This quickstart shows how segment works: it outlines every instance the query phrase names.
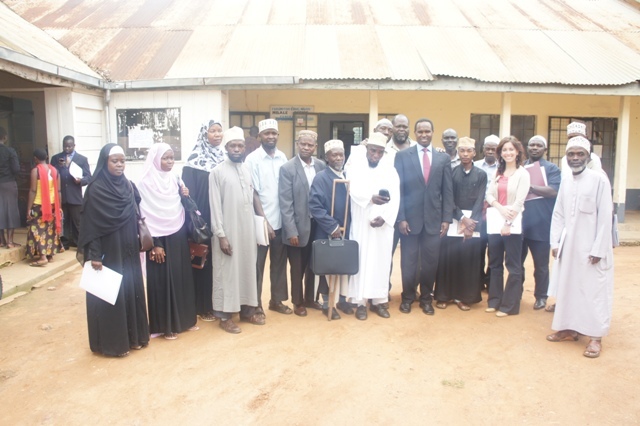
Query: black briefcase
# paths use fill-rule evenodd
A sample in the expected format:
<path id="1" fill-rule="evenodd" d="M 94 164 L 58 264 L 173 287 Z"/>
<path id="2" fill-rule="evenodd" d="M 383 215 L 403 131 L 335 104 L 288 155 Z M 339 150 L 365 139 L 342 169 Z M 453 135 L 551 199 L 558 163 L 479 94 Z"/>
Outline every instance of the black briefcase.
<path id="1" fill-rule="evenodd" d="M 311 268 L 315 275 L 354 275 L 358 273 L 359 269 L 359 247 L 356 241 L 340 239 L 323 239 L 312 242 Z"/>

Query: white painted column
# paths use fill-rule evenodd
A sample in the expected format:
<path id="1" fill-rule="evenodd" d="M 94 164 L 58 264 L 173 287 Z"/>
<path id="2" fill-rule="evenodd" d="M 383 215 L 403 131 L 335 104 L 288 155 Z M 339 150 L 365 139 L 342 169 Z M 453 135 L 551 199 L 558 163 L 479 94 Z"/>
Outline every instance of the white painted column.
<path id="1" fill-rule="evenodd" d="M 500 118 L 500 131 L 499 136 L 502 140 L 502 138 L 511 135 L 511 127 L 510 129 L 511 121 L 511 93 L 502 93 L 502 106 Z"/>
<path id="2" fill-rule="evenodd" d="M 379 111 L 378 106 L 378 95 L 377 91 L 370 90 L 369 93 L 370 97 L 369 114 L 369 135 L 373 132 L 374 127 L 378 120 Z"/>
<path id="3" fill-rule="evenodd" d="M 613 202 L 618 204 L 618 218 L 619 222 L 624 222 L 627 182 L 628 165 L 629 151 L 628 147 L 630 134 L 630 119 L 631 99 L 628 95 L 620 98 L 620 111 L 618 121 L 616 149 Z"/>
<path id="4" fill-rule="evenodd" d="M 68 88 L 44 88 L 44 96 L 47 140 L 49 152 L 55 154 L 62 150 L 62 137 L 65 135 L 75 135 L 76 133 L 72 93 L 72 89 Z"/>

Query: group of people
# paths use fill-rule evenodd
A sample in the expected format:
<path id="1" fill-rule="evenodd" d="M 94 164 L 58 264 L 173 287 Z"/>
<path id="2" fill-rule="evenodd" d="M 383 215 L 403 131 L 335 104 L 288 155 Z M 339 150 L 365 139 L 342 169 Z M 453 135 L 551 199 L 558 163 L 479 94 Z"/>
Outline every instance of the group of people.
<path id="1" fill-rule="evenodd" d="M 342 140 L 329 140 L 324 145 L 324 161 L 316 157 L 317 133 L 307 130 L 300 131 L 295 142 L 297 154 L 289 160 L 278 148 L 278 121 L 269 118 L 258 123 L 258 147 L 247 156 L 244 131 L 236 126 L 225 131 L 215 119 L 202 126 L 195 146 L 184 165 L 181 179 L 172 172 L 175 157 L 169 145 L 156 142 L 148 152 L 141 178 L 134 184 L 124 176 L 125 154 L 117 144 L 103 146 L 93 175 L 71 176 L 68 168 L 77 159 L 72 138 L 64 140 L 64 152 L 48 168 L 44 154 L 36 151 L 29 208 L 31 221 L 60 230 L 60 211 L 64 210 L 65 237 L 78 248 L 77 258 L 98 270 L 106 266 L 124 275 L 114 306 L 87 292 L 87 313 L 91 351 L 118 357 L 146 346 L 152 337 L 177 338 L 180 332 L 198 329 L 197 320 L 216 321 L 225 332 L 241 333 L 235 314 L 245 323 L 264 325 L 267 317 L 261 303 L 266 260 L 269 255 L 269 310 L 286 315 L 308 316 L 308 309 L 318 310 L 331 319 L 340 319 L 340 312 L 366 321 L 369 311 L 388 319 L 393 252 L 401 241 L 401 313 L 409 314 L 416 298 L 423 313 L 433 315 L 436 308 L 444 309 L 452 303 L 464 312 L 482 300 L 481 291 L 488 285 L 488 305 L 485 311 L 503 317 L 519 314 L 523 290 L 525 257 L 530 250 L 534 261 L 535 309 L 555 310 L 553 328 L 559 331 L 546 337 L 551 342 L 575 340 L 582 334 L 590 337 L 584 356 L 597 357 L 610 324 L 613 264 L 611 237 L 612 208 L 611 189 L 607 175 L 589 161 L 590 147 L 582 123 L 572 123 L 568 133 L 567 162 L 572 174 L 562 178 L 559 168 L 544 159 L 548 141 L 536 135 L 527 143 L 527 160 L 521 142 L 514 137 L 487 136 L 483 145 L 484 159 L 475 162 L 476 141 L 447 128 L 442 135 L 444 150 L 433 148 L 434 123 L 424 118 L 414 123 L 415 140 L 411 139 L 409 118 L 398 114 L 393 120 L 381 119 L 368 139 L 352 149 L 347 160 Z M 358 241 L 359 266 L 357 275 L 336 277 L 337 300 L 330 304 L 327 277 L 315 277 L 310 264 L 312 244 L 317 239 L 343 238 Z M 208 223 L 213 234 L 203 269 L 192 268 L 187 234 L 189 211 L 198 212 Z M 138 217 L 144 217 L 153 239 L 153 248 L 140 256 L 137 229 Z M 35 262 L 45 264 L 60 243 L 53 239 L 47 246 L 34 249 Z M 83 198 L 71 200 L 65 191 L 88 185 Z M 551 279 L 549 272 L 550 250 L 556 260 Z M 549 293 L 556 296 L 556 305 L 545 306 Z M 485 272 L 485 252 L 488 245 L 488 267 Z M 258 244 L 262 233 L 269 243 Z M 146 296 L 142 274 L 147 273 Z"/>

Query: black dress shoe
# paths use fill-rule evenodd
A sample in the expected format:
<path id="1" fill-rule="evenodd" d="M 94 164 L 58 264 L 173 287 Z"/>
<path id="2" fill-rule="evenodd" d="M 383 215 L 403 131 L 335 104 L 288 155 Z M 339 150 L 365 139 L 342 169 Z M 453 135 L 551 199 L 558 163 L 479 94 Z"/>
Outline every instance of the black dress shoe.
<path id="1" fill-rule="evenodd" d="M 534 311 L 535 310 L 539 310 L 542 309 L 546 307 L 546 303 L 547 299 L 545 298 L 537 298 L 533 306 Z"/>
<path id="2" fill-rule="evenodd" d="M 388 311 L 388 305 L 386 304 L 381 304 L 377 305 L 371 305 L 370 308 L 371 311 L 376 313 L 379 316 L 383 318 L 390 318 L 390 314 Z"/>
<path id="3" fill-rule="evenodd" d="M 358 306 L 356 311 L 355 316 L 358 320 L 366 320 L 368 315 L 367 314 L 366 306 L 362 305 L 360 306 Z"/>
<path id="4" fill-rule="evenodd" d="M 354 310 L 348 302 L 338 302 L 335 306 L 345 314 L 349 315 L 353 315 L 354 314 Z"/>
<path id="5" fill-rule="evenodd" d="M 402 301 L 399 308 L 400 312 L 405 313 L 410 313 L 411 311 L 411 304 L 410 302 L 406 302 Z"/>
<path id="6" fill-rule="evenodd" d="M 335 308 L 332 309 L 332 314 L 331 319 L 333 320 L 337 320 L 341 319 L 341 317 Z M 322 308 L 322 312 L 324 316 L 328 316 L 328 308 Z"/>
<path id="7" fill-rule="evenodd" d="M 435 312 L 433 307 L 431 303 L 421 303 L 420 306 L 423 312 L 424 313 L 428 315 L 434 315 Z"/>
<path id="8" fill-rule="evenodd" d="M 293 313 L 293 310 L 289 307 L 285 305 L 281 302 L 270 302 L 269 305 L 269 310 L 271 310 L 275 311 L 279 313 L 288 315 Z"/>
<path id="9" fill-rule="evenodd" d="M 304 305 L 307 309 L 308 308 L 319 310 L 322 310 L 322 304 L 318 303 L 320 302 L 310 301 L 305 301 Z"/>

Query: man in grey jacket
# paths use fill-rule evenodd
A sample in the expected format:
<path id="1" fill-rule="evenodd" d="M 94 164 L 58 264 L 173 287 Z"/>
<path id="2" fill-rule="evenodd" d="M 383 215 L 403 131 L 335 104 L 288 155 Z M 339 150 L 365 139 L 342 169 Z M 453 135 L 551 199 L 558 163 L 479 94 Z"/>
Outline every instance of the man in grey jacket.
<path id="1" fill-rule="evenodd" d="M 317 133 L 307 130 L 301 130 L 296 145 L 299 153 L 280 168 L 279 183 L 279 200 L 282 222 L 282 238 L 287 250 L 287 255 L 290 265 L 291 287 L 291 295 L 294 306 L 294 313 L 299 316 L 307 316 L 306 307 L 321 309 L 321 305 L 316 302 L 314 291 L 314 275 L 309 266 L 311 250 L 311 242 L 310 235 L 314 234 L 315 222 L 311 217 L 309 210 L 309 192 L 311 184 L 317 172 L 324 170 L 326 166 L 324 162 L 313 157 L 317 146 Z M 304 278 L 304 292 L 303 289 L 303 276 Z"/>

